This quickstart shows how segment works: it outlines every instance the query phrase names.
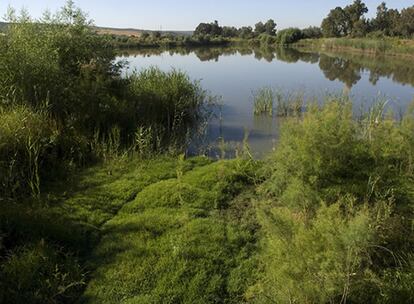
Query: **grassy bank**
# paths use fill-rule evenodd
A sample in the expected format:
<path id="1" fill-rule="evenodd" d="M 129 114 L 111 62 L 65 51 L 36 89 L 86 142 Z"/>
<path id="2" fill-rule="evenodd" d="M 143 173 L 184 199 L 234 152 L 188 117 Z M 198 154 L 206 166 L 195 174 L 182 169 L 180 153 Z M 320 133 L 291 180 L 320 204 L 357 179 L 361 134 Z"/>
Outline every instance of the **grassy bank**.
<path id="1" fill-rule="evenodd" d="M 414 233 L 412 229 L 414 196 L 413 164 L 414 118 L 411 110 L 400 120 L 396 120 L 380 102 L 362 116 L 353 116 L 352 103 L 345 99 L 330 98 L 323 106 L 309 105 L 303 115 L 286 118 L 278 147 L 263 161 L 257 162 L 247 158 L 214 162 L 206 158 L 165 157 L 120 159 L 72 174 L 70 180 L 49 182 L 40 198 L 16 202 L 4 201 L 0 216 L 2 240 L 1 281 L 1 300 L 8 303 L 71 303 L 75 300 L 85 303 L 291 303 L 339 303 L 345 301 L 355 303 L 409 303 L 414 295 L 413 275 Z"/>
<path id="2" fill-rule="evenodd" d="M 115 50 L 109 41 L 92 31 L 83 14 L 69 1 L 66 7 L 48 22 L 34 22 L 25 15 L 14 16 L 5 36 L 0 38 L 0 303 L 253 303 L 412 303 L 414 296 L 414 105 L 398 118 L 379 100 L 368 111 L 357 115 L 350 98 L 328 96 L 324 104 L 304 103 L 302 94 L 278 95 L 269 88 L 255 93 L 255 113 L 283 116 L 282 132 L 277 146 L 265 160 L 252 160 L 247 146 L 235 159 L 214 161 L 203 156 L 188 158 L 184 148 L 207 117 L 208 96 L 198 83 L 179 71 L 163 72 L 154 67 L 122 78 L 122 65 L 115 62 Z M 298 60 L 299 54 L 278 53 L 286 62 Z M 329 56 L 320 57 L 320 64 L 329 66 Z M 318 56 L 309 55 L 306 60 L 317 62 Z"/>
<path id="3" fill-rule="evenodd" d="M 414 53 L 414 40 L 410 39 L 386 38 L 379 39 L 361 38 L 323 38 L 319 39 L 307 39 L 301 40 L 293 46 L 297 47 L 310 48 L 315 50 L 334 51 L 339 51 L 360 52 L 372 54 L 376 54 L 396 56 L 412 56 Z"/>
<path id="4" fill-rule="evenodd" d="M 110 303 L 123 297 L 124 291 L 118 288 L 121 281 L 133 283 L 134 288 L 138 288 L 131 274 L 141 278 L 143 282 L 152 280 L 148 272 L 155 264 L 154 258 L 164 256 L 164 261 L 168 261 L 171 253 L 162 249 L 174 249 L 172 239 L 166 243 L 158 239 L 164 232 L 181 231 L 188 229 L 200 230 L 200 238 L 204 227 L 216 228 L 217 235 L 211 235 L 212 244 L 200 245 L 194 263 L 203 258 L 207 260 L 215 255 L 224 262 L 233 250 L 239 250 L 249 242 L 254 242 L 254 236 L 249 240 L 249 231 L 239 236 L 234 226 L 238 219 L 234 216 L 234 224 L 228 223 L 220 210 L 226 209 L 233 196 L 242 191 L 242 185 L 249 184 L 248 165 L 225 163 L 210 165 L 211 161 L 202 157 L 189 160 L 163 157 L 155 159 L 114 162 L 108 165 L 95 167 L 73 175 L 67 181 L 50 183 L 46 194 L 39 199 L 20 202 L 2 202 L 0 221 L 2 259 L 1 264 L 0 301 L 7 303 L 70 303 L 79 298 L 91 278 L 92 282 L 84 298 L 91 302 L 102 302 L 94 298 L 100 295 L 99 288 L 114 293 L 104 295 L 104 300 Z M 200 283 L 216 278 L 220 281 L 212 290 L 207 290 L 203 296 L 224 296 L 224 278 L 218 279 L 228 273 L 220 268 L 213 268 Z M 135 254 L 144 250 L 139 240 L 148 240 L 154 243 L 146 249 L 155 255 L 148 255 L 147 277 L 133 268 L 144 260 Z M 247 240 L 229 247 L 229 254 L 220 258 L 220 244 L 225 245 L 225 234 L 217 223 L 231 232 L 238 241 Z M 137 241 L 127 252 L 118 238 L 120 232 L 121 239 L 127 242 L 129 233 Z M 111 275 L 120 274 L 116 281 L 104 281 L 106 271 Z M 197 180 L 205 186 L 191 184 L 196 176 L 205 176 Z M 240 297 L 242 286 L 234 286 L 236 295 Z M 124 262 L 131 263 L 129 268 L 120 267 Z M 218 175 L 226 178 L 221 182 L 217 182 Z M 199 197 L 196 204 L 192 200 L 197 193 Z M 230 263 L 228 272 L 238 263 Z M 162 207 L 156 199 L 166 202 Z M 171 194 L 176 201 L 168 201 Z M 99 243 L 95 253 L 90 254 Z M 152 205 L 146 207 L 139 202 Z M 168 273 L 165 267 L 161 273 Z M 187 278 L 191 279 L 193 275 L 187 274 Z M 130 254 L 137 257 L 131 260 Z M 240 261 L 248 257 L 241 256 Z M 197 292 L 192 296 L 197 298 Z"/>
<path id="5" fill-rule="evenodd" d="M 242 161 L 231 162 L 218 162 L 186 172 L 179 172 L 174 178 L 152 184 L 139 193 L 134 200 L 124 206 L 116 216 L 103 227 L 104 236 L 92 259 L 96 269 L 83 297 L 84 303 L 111 303 L 115 302 L 134 303 L 212 303 L 220 302 L 237 303 L 243 302 L 245 290 L 253 282 L 256 271 L 254 256 L 255 252 L 257 224 L 250 205 L 249 186 L 252 182 L 251 165 Z"/>

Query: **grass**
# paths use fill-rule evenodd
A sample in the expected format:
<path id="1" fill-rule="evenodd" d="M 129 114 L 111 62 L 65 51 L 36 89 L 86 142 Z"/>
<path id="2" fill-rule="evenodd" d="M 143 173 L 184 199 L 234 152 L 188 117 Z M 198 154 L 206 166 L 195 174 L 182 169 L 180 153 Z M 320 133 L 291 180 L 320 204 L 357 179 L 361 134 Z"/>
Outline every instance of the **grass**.
<path id="1" fill-rule="evenodd" d="M 254 115 L 268 115 L 272 117 L 275 112 L 278 117 L 297 117 L 301 116 L 304 111 L 305 98 L 302 92 L 284 92 L 280 90 L 276 91 L 270 88 L 266 87 L 260 89 L 254 93 Z"/>
<path id="2" fill-rule="evenodd" d="M 414 52 L 414 41 L 411 39 L 385 38 L 381 39 L 365 38 L 323 38 L 319 39 L 305 39 L 298 42 L 295 46 L 316 48 L 324 50 L 344 50 L 387 55 L 398 55 L 411 56 Z"/>
<path id="3" fill-rule="evenodd" d="M 218 302 L 239 303 L 243 298 L 245 290 L 255 271 L 254 260 L 250 260 L 255 244 L 255 219 L 249 217 L 249 197 L 242 197 L 232 200 L 238 193 L 242 192 L 249 183 L 249 167 L 237 161 L 221 161 L 186 172 L 180 177 L 159 182 L 151 185 L 138 194 L 135 200 L 125 205 L 118 214 L 104 226 L 104 236 L 93 257 L 97 268 L 83 298 L 84 303 L 211 303 Z M 248 268 L 239 268 L 242 264 Z M 247 275 L 240 278 L 241 273 Z"/>
<path id="4" fill-rule="evenodd" d="M 179 300 L 187 303 L 217 301 L 225 297 L 236 303 L 242 298 L 255 269 L 249 258 L 253 253 L 256 229 L 254 217 L 246 216 L 252 212 L 248 187 L 253 183 L 254 168 L 251 162 L 239 160 L 212 163 L 209 159 L 202 157 L 188 159 L 157 156 L 155 159 L 113 162 L 86 170 L 64 183 L 58 182 L 47 184 L 46 194 L 41 195 L 40 201 L 17 203 L 8 201 L 0 213 L 0 223 L 2 259 L 0 269 L 3 279 L 0 286 L 0 301 L 22 303 L 28 301 L 32 303 L 69 303 L 78 298 L 86 286 L 83 301 L 93 303 L 111 303 L 128 299 L 130 303 Z M 251 275 L 239 279 L 238 271 Z M 240 264 L 250 265 L 250 269 L 239 269 Z M 237 197 L 242 192 L 246 194 Z"/>
<path id="5" fill-rule="evenodd" d="M 412 232 L 413 172 L 413 115 L 410 111 L 399 121 L 386 112 L 386 104 L 378 103 L 362 117 L 354 117 L 351 101 L 333 96 L 322 105 L 310 104 L 300 117 L 289 117 L 285 120 L 278 148 L 265 161 L 258 163 L 248 157 L 214 162 L 204 157 L 188 158 L 163 156 L 114 160 L 71 175 L 71 179 L 47 183 L 39 198 L 23 202 L 4 200 L 0 215 L 0 301 L 6 303 L 218 303 L 271 303 L 275 302 L 324 303 L 347 301 L 358 303 L 409 303 L 413 293 L 412 273 L 414 236 Z"/>
<path id="6" fill-rule="evenodd" d="M 260 115 L 265 114 L 271 116 L 273 115 L 274 95 L 274 91 L 270 88 L 262 88 L 255 92 L 254 95 L 254 114 L 256 115 Z"/>
<path id="7" fill-rule="evenodd" d="M 304 111 L 304 101 L 305 103 L 304 93 L 300 92 L 288 92 L 284 93 L 280 91 L 276 95 L 276 110 L 277 116 L 282 117 L 290 117 L 294 116 L 298 117 L 301 116 Z"/>
<path id="8" fill-rule="evenodd" d="M 31 303 L 60 302 L 72 301 L 80 295 L 87 279 L 87 272 L 91 269 L 86 263 L 91 251 L 100 240 L 102 225 L 115 216 L 120 208 L 147 186 L 161 180 L 176 177 L 178 164 L 183 173 L 195 167 L 207 164 L 211 161 L 204 158 L 196 158 L 181 162 L 176 158 L 159 157 L 156 159 L 144 161 L 130 161 L 91 168 L 73 176 L 65 182 L 57 182 L 48 185 L 46 193 L 37 200 L 22 202 L 2 201 L 3 207 L 0 213 L 1 254 L 2 258 L 0 266 L 2 277 L 7 279 L 2 280 L 0 287 L 0 300 L 7 302 L 22 303 L 29 300 Z"/>

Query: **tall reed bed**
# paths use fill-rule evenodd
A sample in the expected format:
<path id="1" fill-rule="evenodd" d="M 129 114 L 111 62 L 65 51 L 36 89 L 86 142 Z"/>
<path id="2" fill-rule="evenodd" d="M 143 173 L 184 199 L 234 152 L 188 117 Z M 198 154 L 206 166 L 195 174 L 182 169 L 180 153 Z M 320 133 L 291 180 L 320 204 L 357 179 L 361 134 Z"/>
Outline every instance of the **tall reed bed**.
<path id="1" fill-rule="evenodd" d="M 288 91 L 276 90 L 268 87 L 264 87 L 255 92 L 254 93 L 254 115 L 261 115 L 265 114 L 271 116 L 275 115 L 279 117 L 290 117 L 301 116 L 304 110 L 305 100 L 305 96 L 303 92 L 299 91 L 294 91 L 290 92 Z"/>

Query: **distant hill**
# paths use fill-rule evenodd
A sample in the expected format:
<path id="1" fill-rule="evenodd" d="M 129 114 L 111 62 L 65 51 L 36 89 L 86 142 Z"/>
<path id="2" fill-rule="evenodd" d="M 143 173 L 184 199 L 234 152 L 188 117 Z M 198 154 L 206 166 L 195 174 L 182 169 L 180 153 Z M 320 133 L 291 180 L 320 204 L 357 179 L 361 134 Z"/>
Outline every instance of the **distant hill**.
<path id="1" fill-rule="evenodd" d="M 140 29 L 126 28 L 121 28 L 99 27 L 94 27 L 97 31 L 98 33 L 103 34 L 108 34 L 122 36 L 135 36 L 139 37 L 143 32 L 151 33 L 157 31 L 144 30 Z M 193 32 L 191 31 L 158 31 L 164 34 L 168 34 L 186 36 L 191 36 Z"/>
<path id="2" fill-rule="evenodd" d="M 108 34 L 122 36 L 135 36 L 139 37 L 143 32 L 149 32 L 147 33 L 156 32 L 154 31 L 147 30 L 128 28 L 119 28 L 101 27 L 95 26 L 94 29 L 100 34 Z M 193 32 L 191 31 L 159 31 L 164 34 L 180 35 L 187 36 L 191 36 Z M 4 22 L 0 22 L 0 31 L 4 31 L 8 24 Z"/>

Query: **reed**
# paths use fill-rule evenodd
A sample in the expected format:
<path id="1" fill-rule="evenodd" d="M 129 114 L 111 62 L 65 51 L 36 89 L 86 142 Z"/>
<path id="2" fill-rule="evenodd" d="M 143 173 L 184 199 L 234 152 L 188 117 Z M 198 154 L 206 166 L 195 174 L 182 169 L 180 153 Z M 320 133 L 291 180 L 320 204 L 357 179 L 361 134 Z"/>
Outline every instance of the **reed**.
<path id="1" fill-rule="evenodd" d="M 270 88 L 269 87 L 265 87 L 258 90 L 258 91 L 254 93 L 254 113 L 255 115 L 259 115 L 266 114 L 270 116 L 273 116 L 273 109 L 275 97 L 274 91 Z"/>

